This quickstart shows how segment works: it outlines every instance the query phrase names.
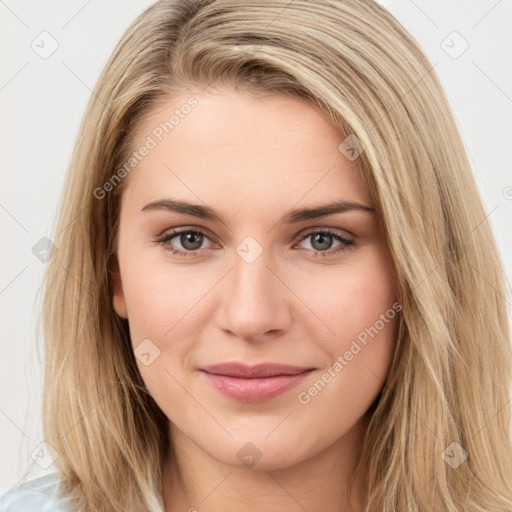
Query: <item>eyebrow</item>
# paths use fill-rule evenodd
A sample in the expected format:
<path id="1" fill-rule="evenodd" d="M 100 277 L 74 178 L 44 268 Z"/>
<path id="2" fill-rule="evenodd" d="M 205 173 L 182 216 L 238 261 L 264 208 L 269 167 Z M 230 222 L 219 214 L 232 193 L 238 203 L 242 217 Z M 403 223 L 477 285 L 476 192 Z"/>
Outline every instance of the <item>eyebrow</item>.
<path id="1" fill-rule="evenodd" d="M 278 222 L 280 224 L 291 224 L 332 215 L 338 213 L 342 213 L 350 211 L 359 211 L 373 213 L 377 212 L 375 208 L 357 202 L 342 200 L 327 204 L 308 208 L 288 210 Z M 141 211 L 150 211 L 161 210 L 190 215 L 205 220 L 222 223 L 228 225 L 223 215 L 210 207 L 171 199 L 162 199 L 150 203 L 144 206 Z"/>

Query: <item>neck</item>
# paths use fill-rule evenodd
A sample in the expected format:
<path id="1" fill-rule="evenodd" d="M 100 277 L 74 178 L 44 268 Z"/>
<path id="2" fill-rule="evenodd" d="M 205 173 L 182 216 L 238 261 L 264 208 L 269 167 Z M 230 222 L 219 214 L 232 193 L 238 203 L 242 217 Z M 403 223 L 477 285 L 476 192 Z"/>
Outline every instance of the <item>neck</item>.
<path id="1" fill-rule="evenodd" d="M 351 490 L 349 486 L 351 477 L 360 457 L 363 439 L 369 420 L 368 413 L 337 441 L 320 452 L 286 467 L 273 470 L 260 470 L 229 466 L 212 457 L 181 432 L 171 425 L 172 450 L 163 470 L 163 496 L 166 512 L 219 512 L 247 512 L 257 510 L 269 512 L 280 512 L 284 509 L 322 510 L 326 512 L 360 512 L 367 494 L 367 465 L 362 466 L 356 470 Z"/>

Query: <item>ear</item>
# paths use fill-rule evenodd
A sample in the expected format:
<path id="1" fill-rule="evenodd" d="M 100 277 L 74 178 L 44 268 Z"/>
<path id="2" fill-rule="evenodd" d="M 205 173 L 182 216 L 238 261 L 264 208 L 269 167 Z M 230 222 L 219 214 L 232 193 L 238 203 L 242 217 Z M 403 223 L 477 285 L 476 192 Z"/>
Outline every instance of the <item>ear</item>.
<path id="1" fill-rule="evenodd" d="M 118 315 L 122 318 L 127 319 L 128 317 L 125 299 L 124 296 L 118 259 L 115 256 L 114 260 L 111 274 L 113 294 L 113 305 L 114 309 Z"/>

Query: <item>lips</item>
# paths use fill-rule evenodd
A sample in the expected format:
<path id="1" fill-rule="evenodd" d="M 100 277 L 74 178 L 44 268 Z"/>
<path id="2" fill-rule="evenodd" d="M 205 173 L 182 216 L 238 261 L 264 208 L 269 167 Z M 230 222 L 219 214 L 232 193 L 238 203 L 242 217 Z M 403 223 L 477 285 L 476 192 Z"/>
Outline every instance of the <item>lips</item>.
<path id="1" fill-rule="evenodd" d="M 282 394 L 296 386 L 306 378 L 314 369 L 310 367 L 291 366 L 274 363 L 269 363 L 252 366 L 241 363 L 223 363 L 202 368 L 201 372 L 212 386 L 228 397 L 247 403 L 260 403 Z"/>
<path id="2" fill-rule="evenodd" d="M 202 369 L 202 370 L 212 374 L 229 376 L 241 378 L 260 378 L 271 377 L 281 375 L 295 375 L 311 369 L 311 367 L 304 367 L 285 365 L 274 363 L 266 363 L 252 366 L 241 363 L 222 363 L 220 364 L 208 366 Z"/>

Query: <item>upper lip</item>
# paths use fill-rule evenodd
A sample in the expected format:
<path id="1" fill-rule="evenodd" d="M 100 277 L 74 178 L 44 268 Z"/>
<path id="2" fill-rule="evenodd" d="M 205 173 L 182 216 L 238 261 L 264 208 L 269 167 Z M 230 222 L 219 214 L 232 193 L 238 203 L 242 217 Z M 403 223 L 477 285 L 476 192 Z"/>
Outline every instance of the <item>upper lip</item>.
<path id="1" fill-rule="evenodd" d="M 208 367 L 201 368 L 202 371 L 213 374 L 244 378 L 262 378 L 283 375 L 295 375 L 312 369 L 314 368 L 308 367 L 293 366 L 274 363 L 265 363 L 253 366 L 242 363 L 231 362 L 207 366 Z"/>

